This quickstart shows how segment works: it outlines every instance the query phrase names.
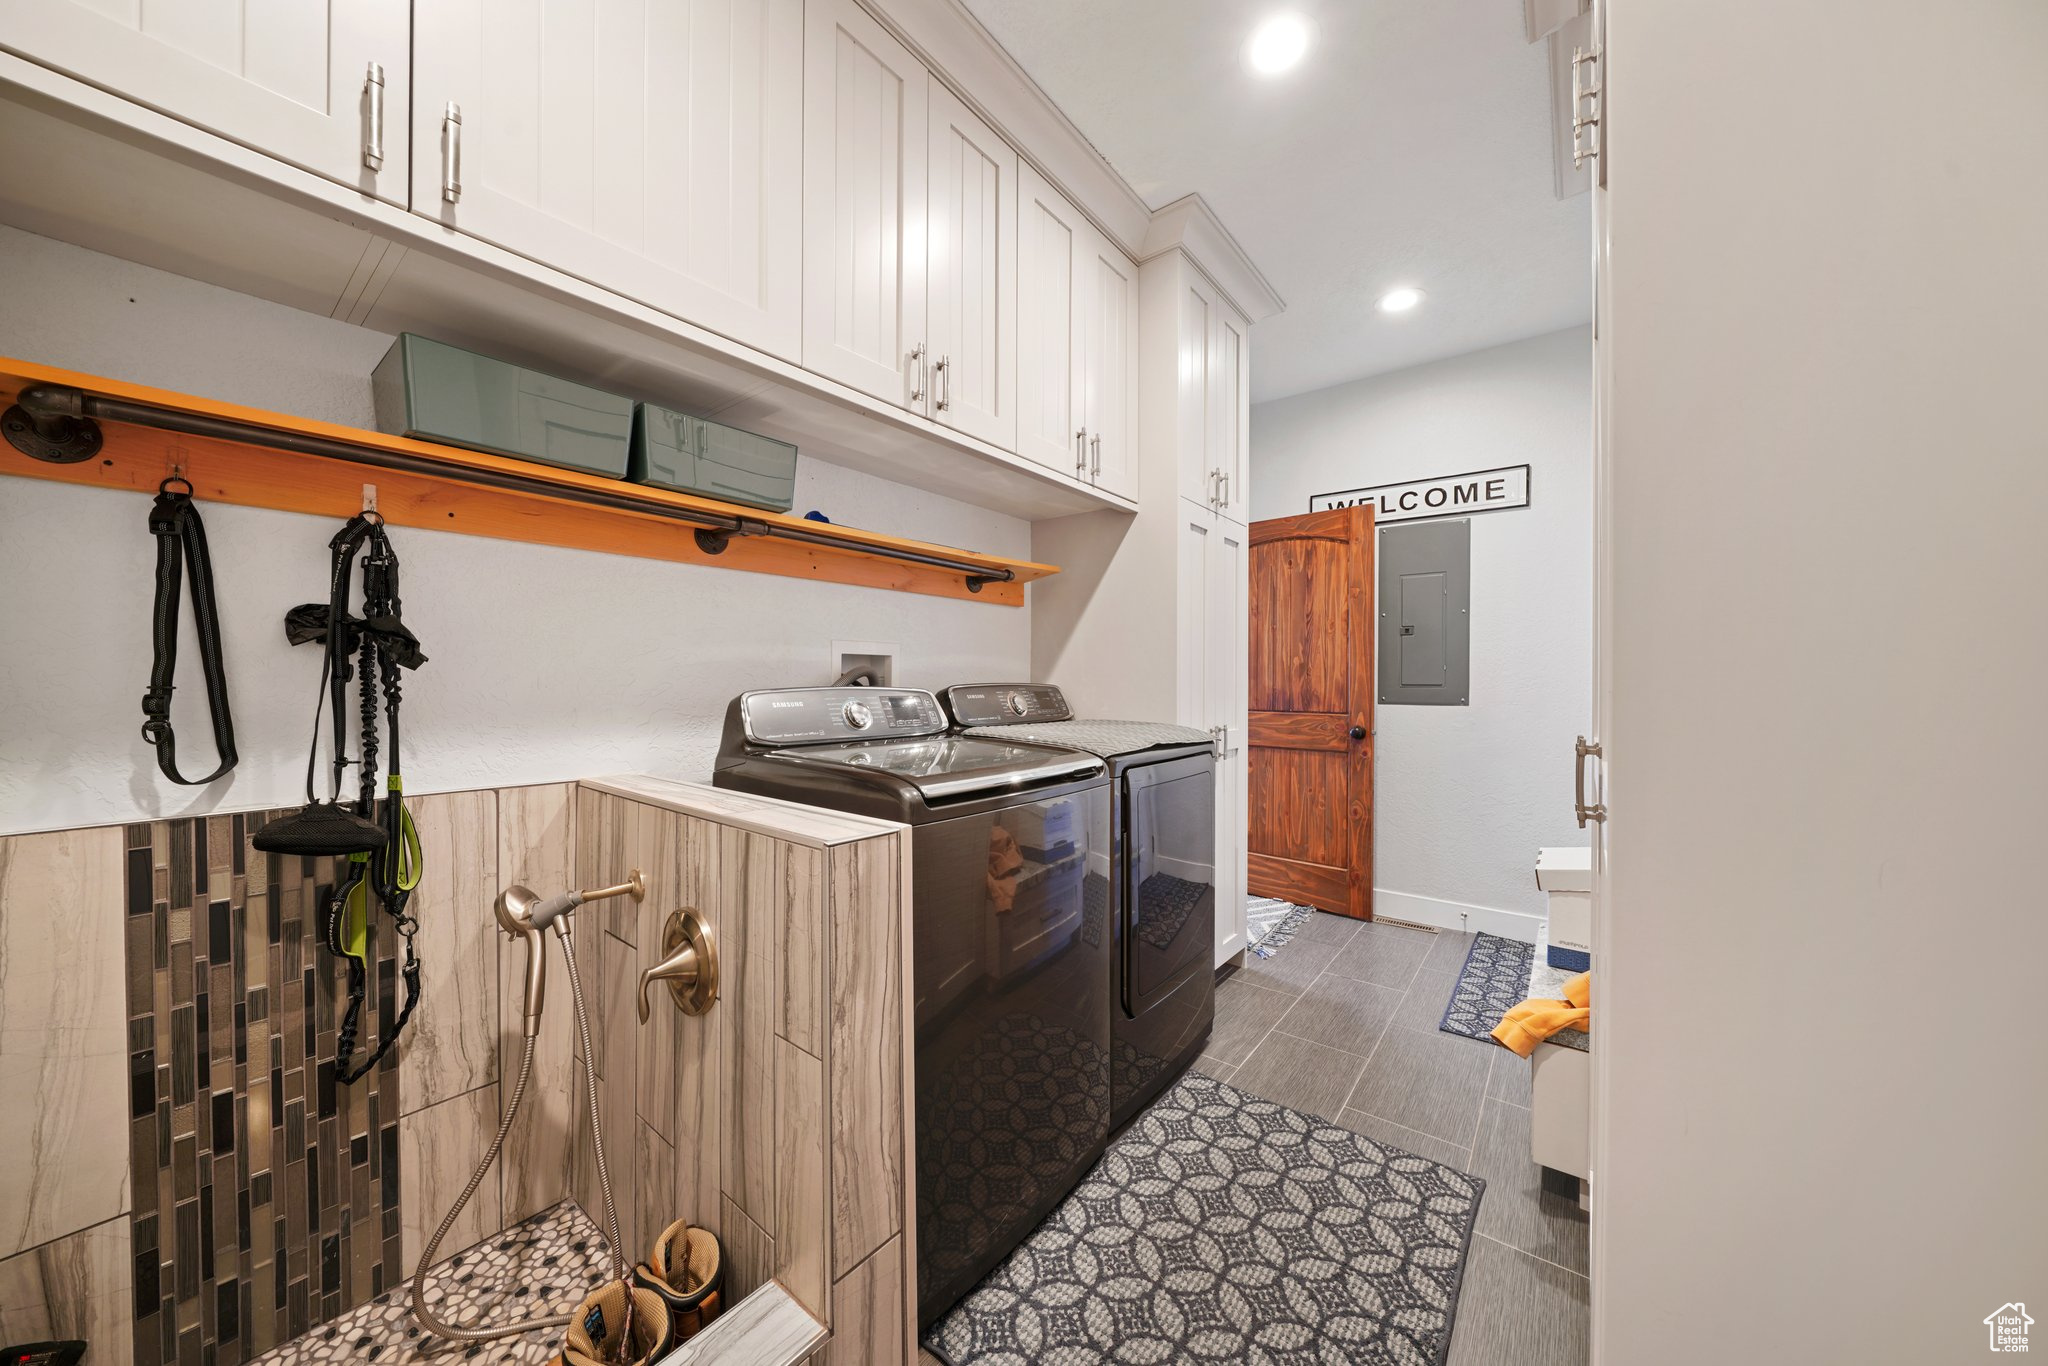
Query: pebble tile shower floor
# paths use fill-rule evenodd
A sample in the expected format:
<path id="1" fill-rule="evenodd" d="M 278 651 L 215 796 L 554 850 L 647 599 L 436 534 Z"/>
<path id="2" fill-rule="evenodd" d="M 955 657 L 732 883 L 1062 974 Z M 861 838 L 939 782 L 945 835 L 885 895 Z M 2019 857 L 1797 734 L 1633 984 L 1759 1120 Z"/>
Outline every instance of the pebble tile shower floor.
<path id="1" fill-rule="evenodd" d="M 440 1318 L 460 1324 L 488 1323 L 571 1311 L 608 1273 L 608 1245 L 594 1224 L 575 1203 L 566 1201 L 443 1263 L 428 1279 L 427 1301 Z M 327 1366 L 331 1363 L 483 1362 L 538 1366 L 561 1348 L 562 1329 L 545 1330 L 482 1344 L 451 1343 L 428 1335 L 414 1322 L 410 1307 L 409 1283 L 399 1284 L 331 1323 L 256 1358 L 257 1366 Z"/>

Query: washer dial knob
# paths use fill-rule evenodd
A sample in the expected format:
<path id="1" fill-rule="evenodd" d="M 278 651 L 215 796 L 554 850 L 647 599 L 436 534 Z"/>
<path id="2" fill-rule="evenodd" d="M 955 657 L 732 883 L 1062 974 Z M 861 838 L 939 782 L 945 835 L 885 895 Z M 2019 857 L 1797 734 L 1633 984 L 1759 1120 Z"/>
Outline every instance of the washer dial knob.
<path id="1" fill-rule="evenodd" d="M 1029 697 L 1024 692 L 1012 692 L 1007 699 L 1007 707 L 1014 715 L 1023 716 L 1029 712 L 1031 705 Z"/>
<path id="2" fill-rule="evenodd" d="M 865 730 L 873 724 L 873 714 L 865 704 L 857 701 L 850 701 L 845 704 L 842 714 L 847 725 L 856 730 Z"/>

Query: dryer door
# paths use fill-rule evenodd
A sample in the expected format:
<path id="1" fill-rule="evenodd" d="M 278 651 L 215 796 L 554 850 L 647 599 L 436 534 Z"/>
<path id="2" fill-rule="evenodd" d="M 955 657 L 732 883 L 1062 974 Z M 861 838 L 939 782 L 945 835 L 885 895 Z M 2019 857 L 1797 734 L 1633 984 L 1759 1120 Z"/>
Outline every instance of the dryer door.
<path id="1" fill-rule="evenodd" d="M 1141 1015 L 1197 971 L 1212 971 L 1215 924 L 1215 780 L 1213 760 L 1205 754 L 1131 769 L 1122 783 L 1122 917 L 1123 1005 L 1129 1016 Z"/>

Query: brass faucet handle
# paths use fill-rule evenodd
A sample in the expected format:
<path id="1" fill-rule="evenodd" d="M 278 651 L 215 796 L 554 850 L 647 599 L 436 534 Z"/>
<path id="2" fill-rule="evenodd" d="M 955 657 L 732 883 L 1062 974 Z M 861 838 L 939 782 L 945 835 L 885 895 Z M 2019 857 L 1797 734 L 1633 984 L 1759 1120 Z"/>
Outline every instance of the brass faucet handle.
<path id="1" fill-rule="evenodd" d="M 690 1016 L 703 1015 L 717 998 L 718 966 L 715 938 L 707 921 L 693 907 L 671 912 L 664 930 L 663 959 L 640 974 L 638 985 L 638 1014 L 643 1025 L 650 1020 L 649 987 L 657 982 L 666 982 L 677 1009 Z"/>

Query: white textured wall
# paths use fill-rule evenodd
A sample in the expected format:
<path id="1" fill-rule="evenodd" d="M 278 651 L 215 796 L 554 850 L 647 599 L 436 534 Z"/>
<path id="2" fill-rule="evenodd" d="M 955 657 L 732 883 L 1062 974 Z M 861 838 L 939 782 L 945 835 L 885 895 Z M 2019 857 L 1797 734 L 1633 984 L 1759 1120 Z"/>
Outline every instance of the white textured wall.
<path id="1" fill-rule="evenodd" d="M 1591 330 L 1579 328 L 1268 403 L 1252 408 L 1253 517 L 1263 519 L 1306 513 L 1311 494 L 1511 464 L 1531 464 L 1531 506 L 1472 518 L 1471 701 L 1467 707 L 1383 706 L 1376 711 L 1376 881 L 1379 913 L 1447 923 L 1464 905 L 1539 916 L 1544 906 L 1531 872 L 1539 846 L 1585 844 L 1571 816 L 1570 766 L 1573 738 L 1588 729 L 1591 699 Z M 1472 916 L 1473 928 L 1533 934 L 1530 923 Z"/>
<path id="2" fill-rule="evenodd" d="M 1985 1316 L 2012 1300 L 2031 1307 L 2036 1359 L 2048 1343 L 2048 1056 L 2043 833 L 2048 823 L 2048 358 L 2040 321 L 2048 312 L 2048 4 L 1987 0 L 1941 11 L 1939 117 L 1929 118 L 1929 9 L 1906 0 L 1733 0 L 1712 4 L 1609 3 L 1602 76 L 1613 96 L 1602 346 L 1612 550 L 1607 865 L 1596 932 L 1596 1102 L 1592 1299 L 1595 1366 L 1716 1366 L 1729 1361 L 1924 1366 L 1988 1360 Z"/>
<path id="3" fill-rule="evenodd" d="M 634 770 L 681 777 L 706 777 L 727 702 L 746 688 L 829 682 L 833 639 L 897 643 L 897 681 L 935 687 L 965 680 L 1028 674 L 1029 610 L 397 528 L 406 615 L 432 661 L 406 680 L 406 775 L 413 791 L 460 790 Z M 332 522 L 308 516 L 207 504 L 241 763 L 227 781 L 199 790 L 164 782 L 138 732 L 147 674 L 154 548 L 145 526 L 149 499 L 20 478 L 0 481 L 0 824 L 0 834 L 299 800 L 320 662 L 313 648 L 288 648 L 280 624 L 288 607 L 323 597 Z M 0 353 L 326 420 L 370 426 L 369 374 L 389 337 L 3 227 L 0 231 Z M 825 464 L 809 451 L 800 466 L 797 505 L 854 525 L 1002 554 L 1029 555 L 1029 523 Z M 211 768 L 203 685 L 187 613 L 175 718 L 185 771 Z"/>

